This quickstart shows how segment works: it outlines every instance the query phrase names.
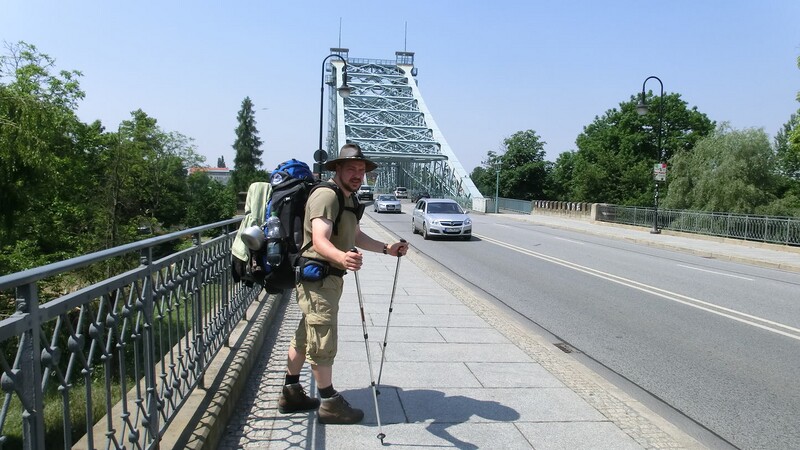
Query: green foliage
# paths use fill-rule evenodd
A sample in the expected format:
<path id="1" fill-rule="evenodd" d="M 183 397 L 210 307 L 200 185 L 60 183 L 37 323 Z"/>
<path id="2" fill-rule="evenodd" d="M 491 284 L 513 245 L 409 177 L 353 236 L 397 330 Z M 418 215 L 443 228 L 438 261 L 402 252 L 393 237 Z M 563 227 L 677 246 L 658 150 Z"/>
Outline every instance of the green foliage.
<path id="1" fill-rule="evenodd" d="M 800 183 L 800 118 L 797 113 L 793 113 L 790 118 L 777 133 L 774 141 L 777 160 L 777 168 L 780 174 L 789 179 Z"/>
<path id="2" fill-rule="evenodd" d="M 225 201 L 222 187 L 207 190 L 213 196 L 205 200 L 205 209 L 196 206 L 191 219 L 187 217 L 189 204 L 201 205 L 200 191 L 191 192 L 187 179 L 187 169 L 202 162 L 189 138 L 174 132 L 166 132 L 159 128 L 156 120 L 141 110 L 132 111 L 130 119 L 122 122 L 114 133 L 106 131 L 100 122 L 82 123 L 74 112 L 84 95 L 78 82 L 78 71 L 56 71 L 54 60 L 27 43 L 6 45 L 6 53 L 0 56 L 0 216 L 0 274 L 11 273 L 142 239 L 140 227 L 157 234 L 185 226 L 187 221 L 205 217 L 217 220 L 231 217 L 232 209 Z M 110 266 L 103 269 L 94 268 L 78 275 L 93 278 L 114 270 Z M 127 261 L 111 262 L 112 266 L 127 267 Z M 63 280 L 73 286 L 82 285 L 78 280 Z"/>
<path id="3" fill-rule="evenodd" d="M 501 159 L 501 182 L 502 196 L 519 199 L 530 200 L 543 198 L 547 187 L 548 172 L 552 167 L 545 159 L 544 143 L 534 130 L 519 131 L 504 140 L 505 152 Z"/>
<path id="4" fill-rule="evenodd" d="M 190 195 L 187 205 L 186 225 L 190 227 L 216 222 L 230 218 L 235 214 L 236 206 L 235 197 L 230 189 L 211 179 L 206 173 L 198 172 L 189 176 L 187 181 Z"/>
<path id="5" fill-rule="evenodd" d="M 576 151 L 567 151 L 560 154 L 553 165 L 548 177 L 548 184 L 549 189 L 542 199 L 564 200 L 565 201 L 570 199 L 570 194 L 572 191 L 572 180 L 574 170 Z"/>
<path id="6" fill-rule="evenodd" d="M 471 174 L 471 178 L 478 189 L 485 197 L 494 197 L 497 183 L 497 171 L 500 167 L 500 157 L 493 151 L 489 151 L 487 154 L 487 159 L 482 162 L 483 167 L 476 167 Z"/>
<path id="7" fill-rule="evenodd" d="M 260 148 L 262 142 L 258 136 L 252 102 L 248 96 L 242 101 L 242 106 L 237 115 L 238 125 L 236 129 L 236 138 L 233 147 L 236 152 L 234 163 L 234 171 L 230 180 L 234 192 L 246 192 L 251 183 L 258 180 L 266 180 L 265 173 L 259 170 L 263 165 L 261 158 L 263 152 Z"/>
<path id="8" fill-rule="evenodd" d="M 680 153 L 674 157 L 670 175 L 672 180 L 664 204 L 667 208 L 752 214 L 761 206 L 767 205 L 776 200 L 774 192 L 778 181 L 774 171 L 775 159 L 766 133 L 759 129 L 734 130 L 724 123 L 715 132 L 698 142 L 693 151 Z"/>
<path id="9" fill-rule="evenodd" d="M 500 155 L 490 150 L 487 154 L 487 159 L 482 162 L 483 166 L 473 169 L 471 177 L 481 193 L 486 196 L 494 197 L 498 184 L 497 173 L 499 169 L 499 196 L 503 197 L 530 200 L 542 197 L 546 189 L 548 173 L 551 165 L 544 160 L 544 143 L 534 130 L 519 131 L 504 140 L 504 153 Z"/>
<path id="10" fill-rule="evenodd" d="M 695 108 L 689 109 L 678 93 L 665 95 L 662 101 L 648 93 L 649 113 L 640 117 L 634 109 L 639 100 L 634 96 L 627 102 L 621 103 L 618 109 L 611 109 L 586 127 L 576 140 L 578 150 L 575 155 L 562 160 L 560 164 L 570 164 L 572 168 L 561 168 L 557 162 L 553 170 L 556 173 L 572 172 L 567 199 L 572 201 L 603 202 L 627 205 L 652 205 L 653 194 L 652 167 L 659 159 L 659 133 L 661 109 L 663 105 L 663 124 L 661 140 L 664 159 L 669 160 L 673 155 L 690 151 L 699 139 L 713 130 L 714 124 Z M 552 185 L 565 186 L 563 179 Z"/>

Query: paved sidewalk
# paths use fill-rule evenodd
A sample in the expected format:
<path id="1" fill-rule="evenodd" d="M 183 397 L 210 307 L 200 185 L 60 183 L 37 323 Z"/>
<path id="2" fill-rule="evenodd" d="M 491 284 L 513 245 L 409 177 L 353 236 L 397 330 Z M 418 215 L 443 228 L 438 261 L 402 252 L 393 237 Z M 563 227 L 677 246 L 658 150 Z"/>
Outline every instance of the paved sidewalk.
<path id="1" fill-rule="evenodd" d="M 283 379 L 287 346 L 300 316 L 293 298 L 282 302 L 243 394 L 219 444 L 220 449 L 298 447 L 339 449 L 376 448 L 382 445 L 376 436 L 380 429 L 385 434 L 384 445 L 399 448 L 441 447 L 445 448 L 574 449 L 703 448 L 699 443 L 571 358 L 543 338 L 520 329 L 504 313 L 471 294 L 412 251 L 401 259 L 378 400 L 382 427 L 378 428 L 370 381 L 377 380 L 397 258 L 365 252 L 365 264 L 359 275 L 368 331 L 373 374 L 368 367 L 354 274 L 347 274 L 341 303 L 339 355 L 334 366 L 334 386 L 355 406 L 366 411 L 363 424 L 349 426 L 316 424 L 316 413 L 284 415 L 277 413 L 277 400 Z M 381 229 L 367 218 L 361 226 L 373 237 L 389 240 Z M 306 366 L 301 380 L 314 396 L 318 394 Z"/>
<path id="2" fill-rule="evenodd" d="M 800 247 L 794 247 L 733 239 L 662 230 L 660 234 L 651 234 L 649 228 L 627 226 L 580 219 L 564 215 L 534 214 L 529 215 L 519 214 L 501 214 L 505 218 L 532 222 L 543 225 L 634 242 L 640 244 L 698 255 L 708 258 L 712 258 L 795 272 L 800 272 Z"/>

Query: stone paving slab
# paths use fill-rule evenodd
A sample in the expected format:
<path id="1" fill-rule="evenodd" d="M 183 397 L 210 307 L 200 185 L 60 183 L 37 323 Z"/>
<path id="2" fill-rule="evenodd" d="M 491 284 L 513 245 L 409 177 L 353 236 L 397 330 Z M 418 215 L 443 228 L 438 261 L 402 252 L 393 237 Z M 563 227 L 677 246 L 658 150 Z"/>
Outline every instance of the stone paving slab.
<path id="1" fill-rule="evenodd" d="M 432 327 L 402 327 L 391 325 L 389 331 L 389 335 L 387 343 L 388 348 L 394 343 L 403 342 L 434 342 L 443 343 L 449 341 L 444 337 L 443 329 Z M 339 330 L 340 341 L 358 341 L 363 342 L 363 331 L 360 325 L 356 326 L 340 325 Z M 383 342 L 385 335 L 385 326 L 368 326 L 368 334 L 371 342 Z M 493 331 L 488 329 L 473 329 L 471 330 Z"/>
<path id="2" fill-rule="evenodd" d="M 446 342 L 455 343 L 509 343 L 510 341 L 503 335 L 492 328 L 437 328 L 437 330 L 443 337 Z"/>
<path id="3" fill-rule="evenodd" d="M 559 381 L 537 363 L 522 362 L 516 363 L 501 363 L 469 362 L 465 364 L 482 386 L 489 388 L 511 387 L 518 388 L 564 387 L 563 383 Z"/>
<path id="4" fill-rule="evenodd" d="M 396 343 L 387 351 L 386 359 L 393 362 L 402 361 L 415 361 L 419 362 L 428 361 L 495 362 L 531 362 L 531 357 L 512 344 L 458 343 Z"/>
<path id="5" fill-rule="evenodd" d="M 393 449 L 448 448 L 471 449 L 532 449 L 531 444 L 513 423 L 463 423 L 455 424 L 435 422 L 428 423 L 392 424 L 383 427 L 385 445 Z M 331 427 L 325 431 L 324 439 L 325 443 L 324 447 L 315 446 L 312 448 L 325 448 L 333 450 L 346 450 L 381 447 L 376 437 L 377 429 L 360 427 Z"/>
<path id="6" fill-rule="evenodd" d="M 633 450 L 642 448 L 632 438 L 624 433 L 611 422 L 570 422 L 566 423 L 525 422 L 517 424 L 517 428 L 536 450 Z"/>
<path id="7" fill-rule="evenodd" d="M 399 363 L 385 362 L 381 378 L 380 390 L 385 386 L 401 386 L 409 388 L 427 387 L 434 388 L 458 387 L 465 388 L 479 388 L 484 386 L 468 365 L 462 362 L 407 362 Z M 334 384 L 338 387 L 353 389 L 369 386 L 370 379 L 368 366 L 366 361 L 346 361 L 341 363 L 340 369 L 343 373 L 354 374 L 354 376 L 343 379 L 335 379 Z M 377 383 L 380 363 L 380 355 L 375 355 L 373 366 L 374 376 Z"/>

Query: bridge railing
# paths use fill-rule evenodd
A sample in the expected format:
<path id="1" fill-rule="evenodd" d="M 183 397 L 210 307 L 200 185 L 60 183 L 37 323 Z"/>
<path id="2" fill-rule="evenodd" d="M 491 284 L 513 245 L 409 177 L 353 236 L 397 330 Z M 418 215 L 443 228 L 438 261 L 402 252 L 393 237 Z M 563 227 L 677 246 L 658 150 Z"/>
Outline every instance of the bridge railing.
<path id="1" fill-rule="evenodd" d="M 76 445 L 82 448 L 156 448 L 164 430 L 195 388 L 204 386 L 203 376 L 214 355 L 227 343 L 227 337 L 261 290 L 232 281 L 230 267 L 231 244 L 241 217 L 133 243 L 18 273 L 0 277 L 0 293 L 15 292 L 15 313 L 0 321 L 0 383 L 4 399 L 0 413 L 0 448 L 70 448 Z M 40 301 L 39 281 L 116 258 L 134 256 L 139 253 L 139 266 L 47 301 Z M 189 247 L 156 259 L 159 245 L 192 238 Z"/>
<path id="2" fill-rule="evenodd" d="M 663 229 L 745 240 L 796 246 L 800 245 L 800 218 L 696 211 L 659 209 L 657 219 L 659 229 Z M 603 204 L 597 204 L 597 220 L 639 226 L 653 226 L 653 208 L 633 207 Z"/>

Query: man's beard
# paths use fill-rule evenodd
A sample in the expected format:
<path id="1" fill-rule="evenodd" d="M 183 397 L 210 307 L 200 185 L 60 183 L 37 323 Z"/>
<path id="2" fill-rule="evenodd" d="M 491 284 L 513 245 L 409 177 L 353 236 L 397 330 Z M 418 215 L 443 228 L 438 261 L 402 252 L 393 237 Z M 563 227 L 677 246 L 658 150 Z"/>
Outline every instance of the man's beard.
<path id="1" fill-rule="evenodd" d="M 358 182 L 354 181 L 346 181 L 341 178 L 338 174 L 334 179 L 341 188 L 351 194 L 357 192 L 361 185 L 361 181 L 359 178 Z"/>

